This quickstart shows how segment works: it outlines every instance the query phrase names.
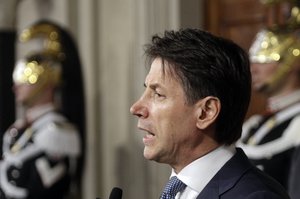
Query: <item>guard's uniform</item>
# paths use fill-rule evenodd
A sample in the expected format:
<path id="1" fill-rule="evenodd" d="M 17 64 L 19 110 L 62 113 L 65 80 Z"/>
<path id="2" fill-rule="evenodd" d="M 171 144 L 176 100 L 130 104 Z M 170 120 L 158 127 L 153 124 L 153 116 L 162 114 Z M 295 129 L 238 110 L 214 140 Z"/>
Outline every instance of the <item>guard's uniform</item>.
<path id="1" fill-rule="evenodd" d="M 68 190 L 72 176 L 75 170 L 76 160 L 80 153 L 80 141 L 78 133 L 74 126 L 69 123 L 62 115 L 54 111 L 53 106 L 48 105 L 40 108 L 35 116 L 34 122 L 28 127 L 22 128 L 24 122 L 18 121 L 8 129 L 4 136 L 3 150 L 4 154 L 0 163 L 0 199 L 10 198 L 15 199 L 62 199 Z"/>
<path id="2" fill-rule="evenodd" d="M 255 165 L 270 175 L 278 181 L 285 187 L 287 188 L 292 154 L 296 146 L 300 145 L 300 138 L 299 134 L 300 126 L 300 91 L 298 91 L 284 98 L 277 99 L 273 106 L 273 113 L 266 116 L 258 116 L 256 115 L 249 118 L 245 123 L 243 127 L 243 132 L 241 140 L 238 144 L 245 152 Z"/>

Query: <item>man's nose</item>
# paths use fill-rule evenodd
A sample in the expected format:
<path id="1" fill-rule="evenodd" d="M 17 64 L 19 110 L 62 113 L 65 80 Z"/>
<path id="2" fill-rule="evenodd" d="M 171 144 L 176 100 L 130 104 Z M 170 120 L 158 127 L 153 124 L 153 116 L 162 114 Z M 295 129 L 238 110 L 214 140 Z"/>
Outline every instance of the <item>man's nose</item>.
<path id="1" fill-rule="evenodd" d="M 140 118 L 143 117 L 141 118 L 146 118 L 148 115 L 148 113 L 147 109 L 142 103 L 141 99 L 140 99 L 134 103 L 131 107 L 130 110 L 131 114 L 132 114 Z"/>

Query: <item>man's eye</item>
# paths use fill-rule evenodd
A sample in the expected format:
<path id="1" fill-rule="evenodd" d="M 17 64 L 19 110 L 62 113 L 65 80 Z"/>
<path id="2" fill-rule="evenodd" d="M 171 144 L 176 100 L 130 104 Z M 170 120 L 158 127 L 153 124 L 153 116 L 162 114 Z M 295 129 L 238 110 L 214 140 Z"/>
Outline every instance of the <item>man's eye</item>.
<path id="1" fill-rule="evenodd" d="M 156 92 L 155 91 L 155 95 L 159 97 L 163 96 L 162 95 Z"/>
<path id="2" fill-rule="evenodd" d="M 165 96 L 157 92 L 156 92 L 153 94 L 157 97 L 162 98 L 160 97 L 165 97 Z"/>

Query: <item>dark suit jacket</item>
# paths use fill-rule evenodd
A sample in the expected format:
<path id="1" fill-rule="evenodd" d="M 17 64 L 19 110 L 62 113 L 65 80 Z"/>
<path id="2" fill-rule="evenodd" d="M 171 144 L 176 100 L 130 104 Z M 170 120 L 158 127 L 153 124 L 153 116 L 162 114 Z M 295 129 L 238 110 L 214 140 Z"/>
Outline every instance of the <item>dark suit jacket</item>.
<path id="1" fill-rule="evenodd" d="M 299 199 L 300 197 L 300 147 L 299 147 L 295 150 L 294 155 L 292 160 L 291 171 L 290 169 L 289 186 L 289 193 L 291 197 L 291 199 Z"/>
<path id="2" fill-rule="evenodd" d="M 244 152 L 239 148 L 237 148 L 237 152 L 221 169 L 212 179 L 198 196 L 197 199 L 288 199 L 289 197 L 284 189 L 280 184 L 264 173 L 251 164 Z"/>

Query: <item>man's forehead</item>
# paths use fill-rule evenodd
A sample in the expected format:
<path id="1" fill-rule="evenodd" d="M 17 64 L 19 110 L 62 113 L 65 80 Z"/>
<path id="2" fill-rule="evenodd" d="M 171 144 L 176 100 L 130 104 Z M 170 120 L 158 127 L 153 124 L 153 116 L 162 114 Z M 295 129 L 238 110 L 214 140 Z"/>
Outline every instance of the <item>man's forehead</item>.
<path id="1" fill-rule="evenodd" d="M 150 69 L 146 77 L 145 81 L 147 82 L 151 82 L 164 81 L 166 75 L 164 67 L 163 68 L 162 63 L 160 59 L 155 59 L 152 63 L 150 67 Z"/>
<path id="2" fill-rule="evenodd" d="M 152 63 L 149 72 L 146 77 L 145 80 L 145 85 L 149 86 L 150 85 L 154 85 L 157 87 L 164 87 L 164 85 L 178 83 L 178 78 L 175 78 L 174 74 L 171 72 L 170 67 L 165 65 L 163 68 L 162 62 L 158 60 L 158 61 Z"/>

